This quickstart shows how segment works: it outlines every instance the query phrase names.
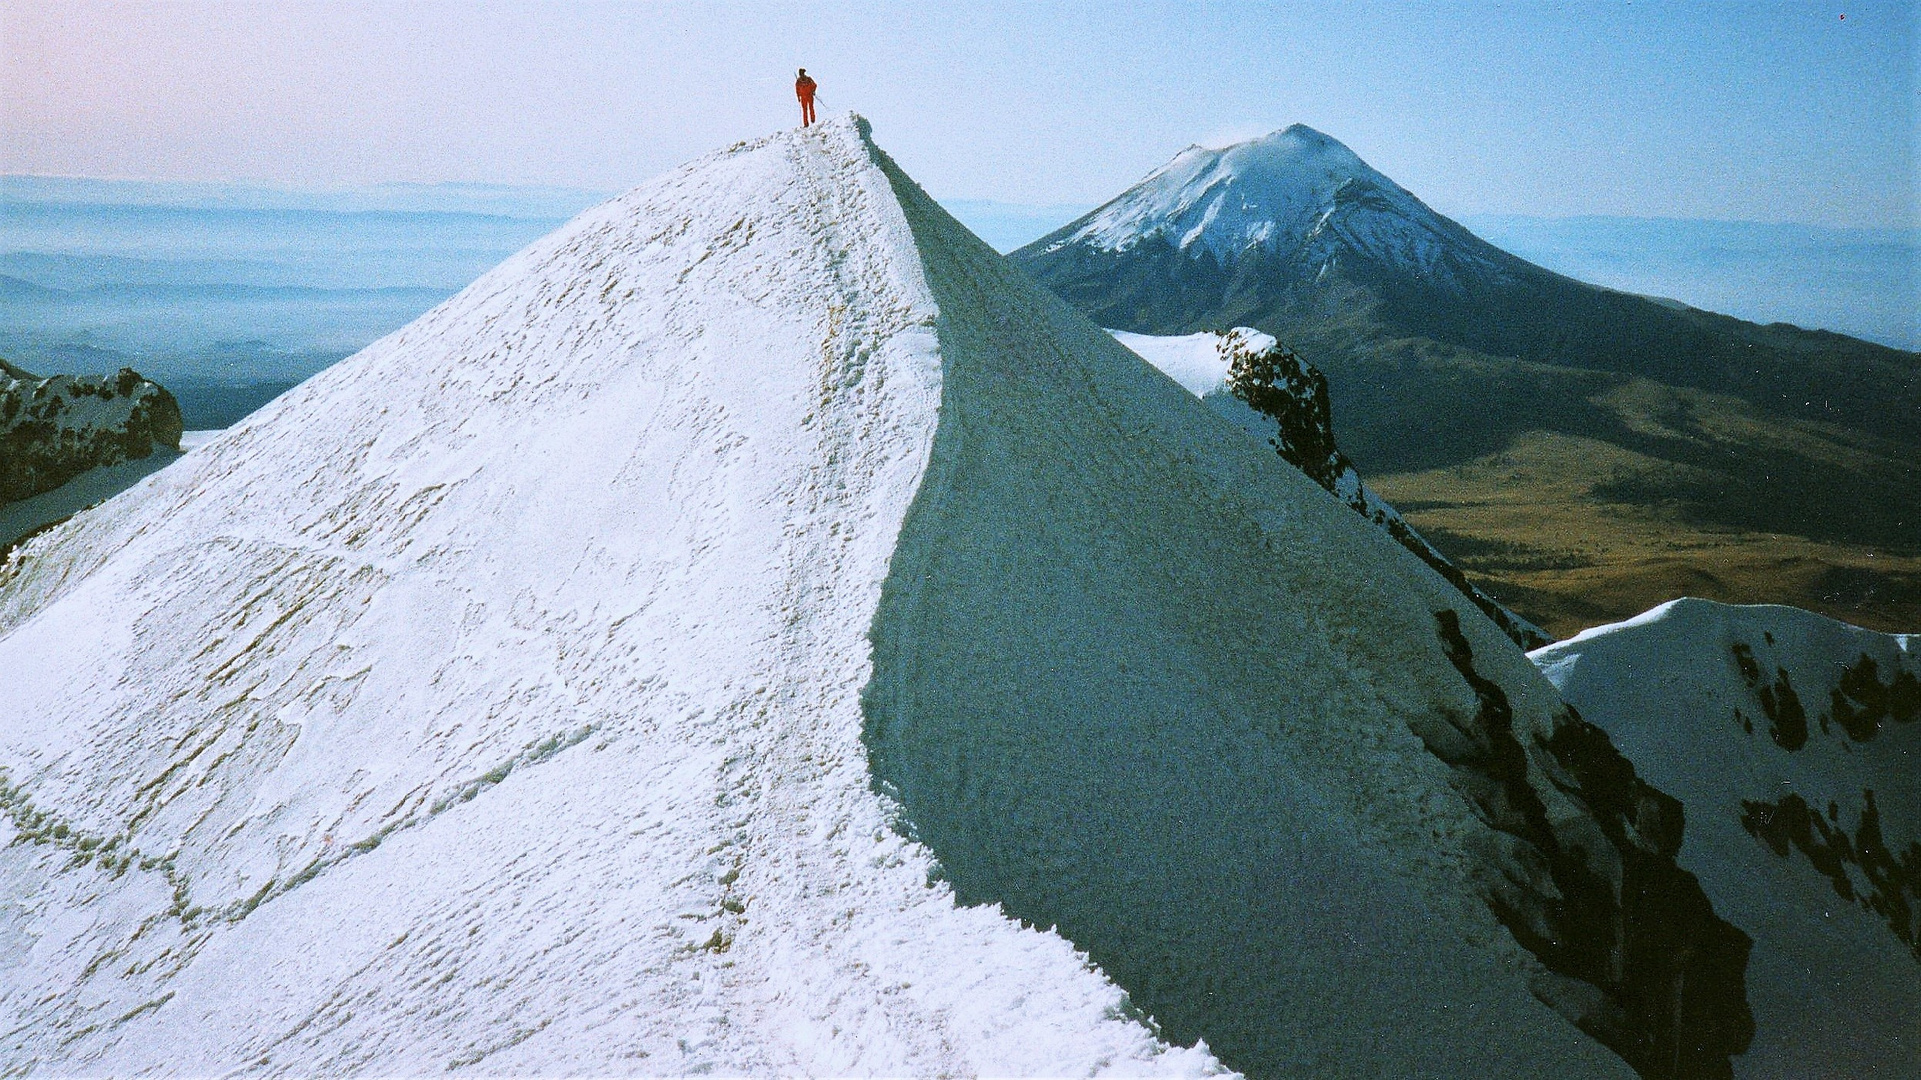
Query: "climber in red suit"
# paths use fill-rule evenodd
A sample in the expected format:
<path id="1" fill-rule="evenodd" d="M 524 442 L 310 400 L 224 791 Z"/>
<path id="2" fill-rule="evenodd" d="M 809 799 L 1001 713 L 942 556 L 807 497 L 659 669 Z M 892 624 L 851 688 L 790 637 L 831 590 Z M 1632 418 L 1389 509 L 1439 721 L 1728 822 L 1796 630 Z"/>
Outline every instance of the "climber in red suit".
<path id="1" fill-rule="evenodd" d="M 801 106 L 803 127 L 810 125 L 815 119 L 814 99 L 817 85 L 815 81 L 808 76 L 804 68 L 800 68 L 795 85 L 796 94 Z"/>

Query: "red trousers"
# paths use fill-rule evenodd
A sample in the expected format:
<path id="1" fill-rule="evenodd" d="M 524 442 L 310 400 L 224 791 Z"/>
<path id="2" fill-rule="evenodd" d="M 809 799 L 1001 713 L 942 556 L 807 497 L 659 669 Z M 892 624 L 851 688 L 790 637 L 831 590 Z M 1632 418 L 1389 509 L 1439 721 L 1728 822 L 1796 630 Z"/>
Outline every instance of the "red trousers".
<path id="1" fill-rule="evenodd" d="M 800 97 L 803 126 L 807 126 L 815 121 L 815 112 L 814 101 L 811 95 Z"/>

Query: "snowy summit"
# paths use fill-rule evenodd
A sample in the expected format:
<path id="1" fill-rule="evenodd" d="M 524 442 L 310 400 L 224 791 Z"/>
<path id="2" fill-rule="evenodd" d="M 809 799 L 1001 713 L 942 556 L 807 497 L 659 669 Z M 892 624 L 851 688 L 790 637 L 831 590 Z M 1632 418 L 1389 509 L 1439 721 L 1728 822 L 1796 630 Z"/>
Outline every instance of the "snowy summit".
<path id="1" fill-rule="evenodd" d="M 0 959 L 1 1073 L 1158 1074 L 1341 1072 L 1353 1075 L 1721 1075 L 1752 1034 L 1744 987 L 1745 942 L 1673 862 L 1681 820 L 1468 599 L 1390 537 L 1037 286 L 945 214 L 847 117 L 719 151 L 580 216 L 418 320 L 323 373 L 132 490 L 25 543 L 0 569 Z"/>
<path id="2" fill-rule="evenodd" d="M 1056 246 L 1085 241 L 1110 250 L 1125 250 L 1149 237 L 1169 238 L 1177 247 L 1231 257 L 1252 246 L 1278 243 L 1282 237 L 1305 234 L 1325 212 L 1342 186 L 1361 178 L 1401 190 L 1334 139 L 1298 123 L 1282 131 L 1220 149 L 1191 146 L 1129 190 L 1127 194 L 1098 209 Z"/>
<path id="3" fill-rule="evenodd" d="M 1431 269 L 1443 252 L 1460 245 L 1462 230 L 1370 166 L 1339 141 L 1304 125 L 1295 126 L 1220 150 L 1191 146 L 1119 197 L 1037 247 L 1048 253 L 1076 244 L 1120 254 L 1149 241 L 1166 242 L 1189 257 L 1209 256 L 1223 264 L 1234 262 L 1251 249 L 1288 252 L 1326 231 L 1345 229 L 1366 246 L 1406 265 Z M 1365 216 L 1338 212 L 1358 205 L 1369 211 Z"/>
<path id="4" fill-rule="evenodd" d="M 1431 208 L 1331 137 L 1299 124 L 1267 136 L 1221 149 L 1189 148 L 1098 209 L 1011 254 L 1014 261 L 1079 309 L 1118 329 L 1155 334 L 1176 334 L 1240 324 L 1278 333 L 1306 310 L 1315 319 L 1337 317 L 1341 307 L 1363 304 L 1352 288 L 1377 292 L 1393 311 L 1409 303 L 1423 310 L 1477 304 L 1547 273 L 1481 240 Z"/>
<path id="5" fill-rule="evenodd" d="M 174 468 L 25 548 L 0 582 L 0 669 L 16 674 L 0 704 L 6 838 L 0 861 L 10 902 L 0 909 L 0 1010 L 25 1037 L 0 1053 L 4 1071 L 414 1073 L 481 1068 L 491 1072 L 1070 1072 L 1103 1060 L 1176 1073 L 1206 1068 L 1206 1054 L 1166 1052 L 1066 942 L 930 890 L 927 853 L 898 834 L 871 788 L 859 740 L 868 628 L 900 522 L 928 456 L 941 384 L 936 317 L 909 222 L 860 130 L 845 121 L 715 154 L 580 216 L 407 327 L 314 378 Z"/>

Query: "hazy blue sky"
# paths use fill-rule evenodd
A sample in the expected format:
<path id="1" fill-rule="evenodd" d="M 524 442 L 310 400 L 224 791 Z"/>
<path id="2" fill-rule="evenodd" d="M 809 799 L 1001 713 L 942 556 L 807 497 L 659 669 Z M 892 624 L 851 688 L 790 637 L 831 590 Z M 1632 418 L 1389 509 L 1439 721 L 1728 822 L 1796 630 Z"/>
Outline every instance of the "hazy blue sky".
<path id="1" fill-rule="evenodd" d="M 968 4 L 456 2 L 95 3 L 82 0 L 0 0 L 0 171 L 91 176 L 271 180 L 313 185 L 446 180 L 623 188 L 704 151 L 794 122 L 792 71 L 803 64 L 820 80 L 824 106 L 867 114 L 881 143 L 939 198 L 1086 205 L 1106 199 L 1191 142 L 1227 142 L 1301 121 L 1328 132 L 1445 213 L 1617 214 L 1875 225 L 1917 224 L 1917 5 L 1915 1 L 1751 4 L 1682 2 Z"/>

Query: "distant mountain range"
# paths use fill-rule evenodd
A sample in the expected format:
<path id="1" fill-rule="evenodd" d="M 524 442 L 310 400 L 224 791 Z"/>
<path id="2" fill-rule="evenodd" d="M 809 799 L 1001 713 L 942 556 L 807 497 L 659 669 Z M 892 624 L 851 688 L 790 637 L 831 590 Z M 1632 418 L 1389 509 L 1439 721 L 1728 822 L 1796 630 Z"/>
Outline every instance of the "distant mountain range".
<path id="1" fill-rule="evenodd" d="M 1782 534 L 1907 558 L 1921 553 L 1921 356 L 1836 334 L 1747 322 L 1658 299 L 1583 284 L 1498 249 L 1427 206 L 1327 135 L 1299 126 L 1222 150 L 1191 148 L 1111 202 L 1010 255 L 1024 269 L 1104 326 L 1165 336 L 1248 325 L 1275 335 L 1328 375 L 1341 442 L 1365 474 L 1426 473 L 1520 452 L 1530 468 L 1553 457 L 1551 482 L 1579 487 L 1587 502 L 1656 508 L 1691 533 Z M 1562 630 L 1632 613 L 1663 597 L 1634 596 L 1600 604 L 1577 597 L 1528 596 L 1511 581 L 1504 597 L 1523 614 Z M 1887 574 L 1867 606 L 1839 614 L 1921 623 L 1921 567 L 1884 562 L 1869 573 Z M 1822 607 L 1818 595 L 1763 597 Z M 1854 556 L 1828 553 L 1828 570 Z M 1405 494 L 1385 492 L 1407 511 Z"/>
<path id="2" fill-rule="evenodd" d="M 1905 350 L 1921 349 L 1921 227 L 1850 228 L 1791 223 L 1586 215 L 1558 218 L 1505 214 L 1471 214 L 1456 220 L 1496 246 L 1564 275 L 1619 290 L 1681 300 L 1692 306 L 1762 323 L 1781 321 L 1812 329 L 1826 329 Z"/>
<path id="3" fill-rule="evenodd" d="M 303 191 L 255 185 L 166 183 L 0 176 L 0 353 L 38 372 L 75 374 L 130 366 L 163 381 L 176 393 L 189 428 L 226 427 L 286 389 L 415 317 L 464 286 L 508 254 L 602 196 L 589 192 L 459 185 L 392 185 L 341 191 Z"/>
<path id="4" fill-rule="evenodd" d="M 176 211 L 281 211 L 388 214 L 458 214 L 547 221 L 562 220 L 610 196 L 610 192 L 552 186 L 473 183 L 425 183 L 393 182 L 359 186 L 305 187 L 258 182 L 129 180 L 13 174 L 0 176 L 0 203 L 73 207 L 142 207 Z"/>

